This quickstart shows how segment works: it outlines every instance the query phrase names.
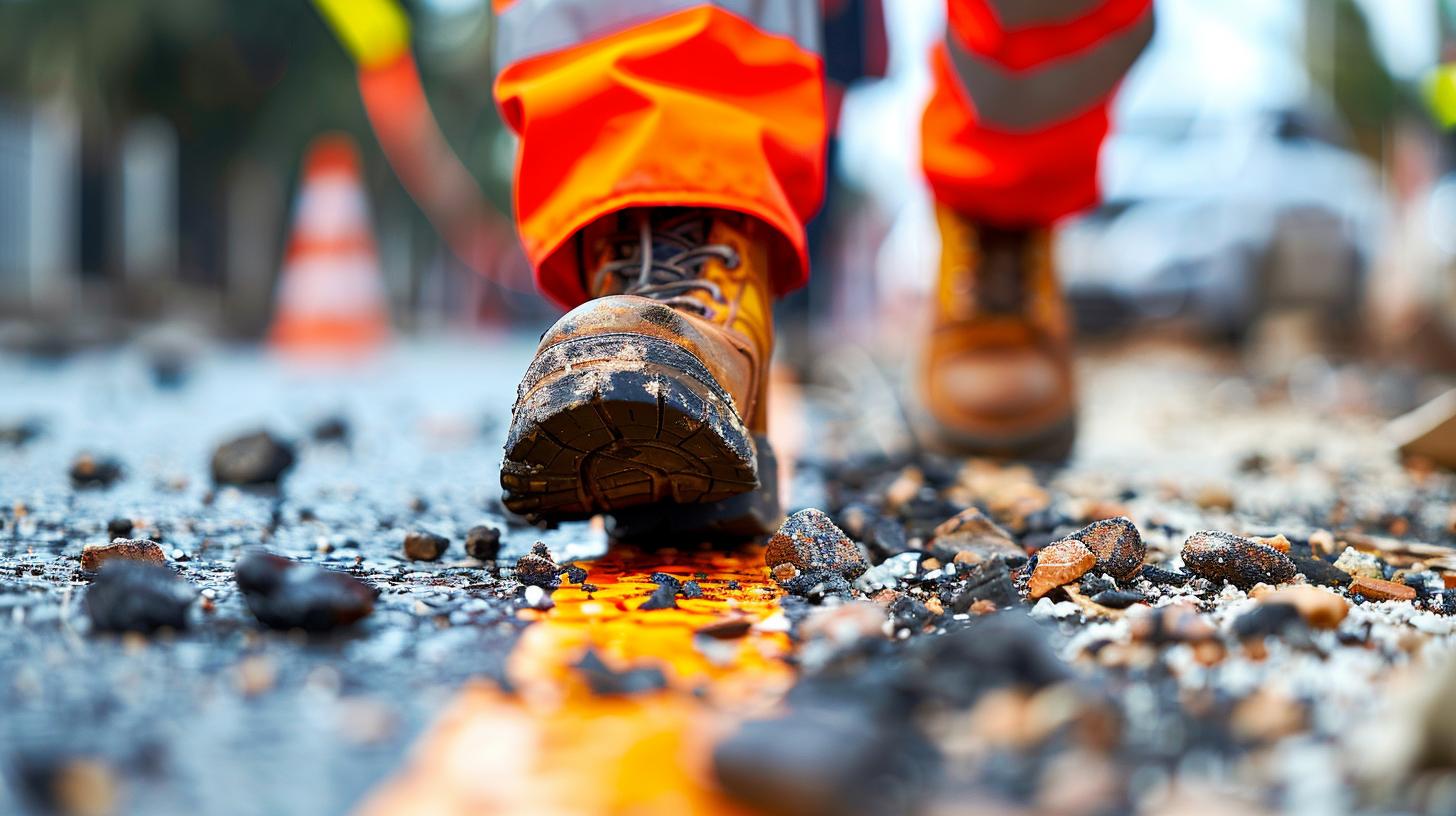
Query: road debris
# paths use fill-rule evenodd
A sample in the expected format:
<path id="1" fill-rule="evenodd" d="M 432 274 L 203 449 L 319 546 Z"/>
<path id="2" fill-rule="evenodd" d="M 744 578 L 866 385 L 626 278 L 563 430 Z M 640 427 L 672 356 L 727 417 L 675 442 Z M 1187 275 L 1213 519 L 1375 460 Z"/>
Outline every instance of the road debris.
<path id="1" fill-rule="evenodd" d="M 1225 582 L 1247 591 L 1260 583 L 1275 585 L 1290 582 L 1296 573 L 1294 563 L 1280 551 L 1230 533 L 1219 531 L 1200 531 L 1192 534 L 1184 543 L 1181 554 L 1186 567 L 1195 574 L 1213 581 Z"/>
<path id="2" fill-rule="evenodd" d="M 213 481 L 218 484 L 245 485 L 265 485 L 276 484 L 295 462 L 295 453 L 292 445 L 263 430 L 233 438 L 219 446 L 211 458 L 210 469 Z"/>
<path id="3" fill-rule="evenodd" d="M 98 456 L 84 452 L 73 461 L 68 472 L 72 485 L 78 488 L 108 488 L 123 477 L 123 467 L 119 461 L 110 457 Z"/>
<path id="4" fill-rule="evenodd" d="M 822 511 L 812 508 L 799 511 L 789 517 L 768 542 L 764 557 L 776 581 L 789 591 L 799 595 L 806 595 L 822 584 L 832 592 L 848 592 L 850 582 L 864 573 L 869 566 L 859 549 Z"/>
<path id="5" fill-rule="evenodd" d="M 298 629 L 308 632 L 327 632 L 356 622 L 368 616 L 374 610 L 375 592 L 369 585 L 352 576 L 259 551 L 253 551 L 240 558 L 234 571 L 237 585 L 245 597 L 248 608 L 259 622 L 272 629 Z"/>
<path id="6" fill-rule="evenodd" d="M 117 538 L 106 544 L 88 544 L 83 547 L 80 557 L 81 568 L 89 572 L 99 571 L 104 564 L 113 561 L 127 561 L 142 562 L 161 565 L 166 563 L 166 557 L 161 547 L 154 541 L 143 539 L 131 539 Z"/>
<path id="7" fill-rule="evenodd" d="M 1039 550 L 1027 585 L 1029 597 L 1033 599 L 1041 598 L 1052 590 L 1079 579 L 1098 563 L 1098 559 L 1081 541 L 1074 539 L 1065 539 L 1053 543 Z"/>
<path id="8" fill-rule="evenodd" d="M 405 558 L 416 561 L 437 561 L 444 555 L 449 545 L 449 539 L 431 532 L 420 530 L 415 530 L 406 534 L 403 545 Z"/>
<path id="9" fill-rule="evenodd" d="M 514 572 L 516 580 L 525 585 L 532 585 L 547 589 L 554 589 L 560 586 L 560 576 L 565 570 L 554 561 L 548 548 L 543 542 L 537 542 L 532 547 L 531 551 L 517 561 Z"/>
<path id="10" fill-rule="evenodd" d="M 83 601 L 94 630 L 105 632 L 136 632 L 148 634 L 164 628 L 181 630 L 187 627 L 187 611 L 197 594 L 167 568 L 153 564 L 115 560 L 103 566 L 97 578 L 86 591 Z"/>
<path id="11" fill-rule="evenodd" d="M 464 546 L 466 554 L 470 557 L 481 561 L 494 562 L 499 555 L 501 542 L 501 531 L 496 527 L 488 525 L 477 525 L 470 528 L 467 534 Z"/>

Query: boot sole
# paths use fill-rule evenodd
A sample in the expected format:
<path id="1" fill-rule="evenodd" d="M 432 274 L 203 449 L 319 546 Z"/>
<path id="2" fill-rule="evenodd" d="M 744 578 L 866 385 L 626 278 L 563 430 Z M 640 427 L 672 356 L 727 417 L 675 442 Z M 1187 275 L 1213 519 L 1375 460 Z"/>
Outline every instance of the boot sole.
<path id="1" fill-rule="evenodd" d="M 694 355 L 672 342 L 640 334 L 618 333 L 567 340 L 538 355 L 523 379 L 508 438 L 501 473 L 504 505 L 513 512 L 537 520 L 571 520 L 653 503 L 695 504 L 717 502 L 755 489 L 759 484 L 755 448 L 726 391 Z"/>
<path id="2" fill-rule="evenodd" d="M 754 490 L 716 502 L 693 505 L 633 508 L 613 513 L 606 529 L 612 540 L 640 547 L 671 540 L 675 545 L 698 543 L 718 545 L 742 543 L 765 537 L 776 531 L 784 518 L 778 491 L 777 462 L 774 452 L 766 437 L 757 434 L 753 437 L 756 447 L 760 485 Z"/>

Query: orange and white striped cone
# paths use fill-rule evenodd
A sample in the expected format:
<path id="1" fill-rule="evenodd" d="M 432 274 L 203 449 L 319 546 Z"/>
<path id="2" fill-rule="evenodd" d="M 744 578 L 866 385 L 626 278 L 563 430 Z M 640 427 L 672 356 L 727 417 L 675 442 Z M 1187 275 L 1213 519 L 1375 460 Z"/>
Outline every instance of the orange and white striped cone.
<path id="1" fill-rule="evenodd" d="M 378 254 L 372 233 L 368 205 L 361 181 L 358 151 L 348 135 L 328 134 L 318 137 L 309 148 L 295 206 L 291 232 L 277 289 L 275 312 L 268 341 L 278 350 L 300 354 L 348 355 L 369 351 L 390 336 L 389 317 Z"/>

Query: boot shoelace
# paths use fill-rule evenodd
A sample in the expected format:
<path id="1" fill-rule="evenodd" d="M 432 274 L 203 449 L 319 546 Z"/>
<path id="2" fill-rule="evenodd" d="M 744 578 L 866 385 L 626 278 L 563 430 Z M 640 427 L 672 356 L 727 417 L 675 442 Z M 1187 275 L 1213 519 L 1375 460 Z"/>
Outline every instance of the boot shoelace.
<path id="1" fill-rule="evenodd" d="M 976 314 L 987 316 L 1021 316 L 1025 303 L 1028 271 L 1022 266 L 1035 261 L 1027 257 L 1027 248 L 1016 238 L 997 232 L 983 234 L 979 250 L 980 258 L 974 269 L 963 270 L 955 284 L 955 291 L 963 300 L 967 318 Z"/>
<path id="2" fill-rule="evenodd" d="M 650 219 L 644 215 L 639 215 L 637 243 L 628 257 L 606 263 L 597 271 L 593 284 L 593 291 L 602 292 L 609 276 L 616 278 L 623 286 L 621 293 L 648 297 L 673 307 L 687 309 L 705 317 L 712 316 L 708 305 L 690 296 L 694 291 L 705 291 L 714 301 L 727 304 L 722 289 L 716 282 L 702 278 L 700 272 L 702 264 L 714 258 L 721 260 L 727 270 L 736 268 L 740 261 L 738 253 L 732 247 L 722 244 L 706 244 L 690 240 L 681 228 L 669 228 L 654 232 Z M 676 254 L 660 258 L 655 250 L 664 246 L 677 250 Z M 692 226 L 693 222 L 687 221 L 681 226 Z"/>

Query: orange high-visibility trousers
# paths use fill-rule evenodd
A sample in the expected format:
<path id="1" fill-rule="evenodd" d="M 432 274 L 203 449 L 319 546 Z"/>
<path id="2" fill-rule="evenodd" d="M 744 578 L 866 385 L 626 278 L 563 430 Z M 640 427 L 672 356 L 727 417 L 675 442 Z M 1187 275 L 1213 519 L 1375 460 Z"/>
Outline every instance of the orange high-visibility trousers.
<path id="1" fill-rule="evenodd" d="M 973 218 L 1010 227 L 1045 225 L 1096 203 L 1098 154 L 1107 132 L 1109 107 L 1116 87 L 1151 37 L 1153 26 L 1151 0 L 949 0 L 947 37 L 932 50 L 933 91 L 922 120 L 922 165 L 935 199 Z"/>
<path id="2" fill-rule="evenodd" d="M 783 240 L 774 252 L 774 287 L 780 294 L 804 283 L 808 270 L 803 223 L 815 212 L 822 197 L 826 132 L 823 65 L 817 51 L 819 0 L 493 0 L 498 17 L 496 97 L 506 122 L 520 138 L 514 193 L 518 229 L 542 291 L 565 307 L 587 299 L 575 238 L 591 221 L 624 208 L 650 206 L 707 206 L 744 212 L 768 223 Z M 1151 33 L 1150 0 L 949 0 L 949 35 L 933 54 L 935 89 L 922 121 L 924 170 L 937 199 L 976 218 L 1007 224 L 1041 225 L 1095 202 L 1097 151 L 1106 132 L 1108 99 Z"/>

